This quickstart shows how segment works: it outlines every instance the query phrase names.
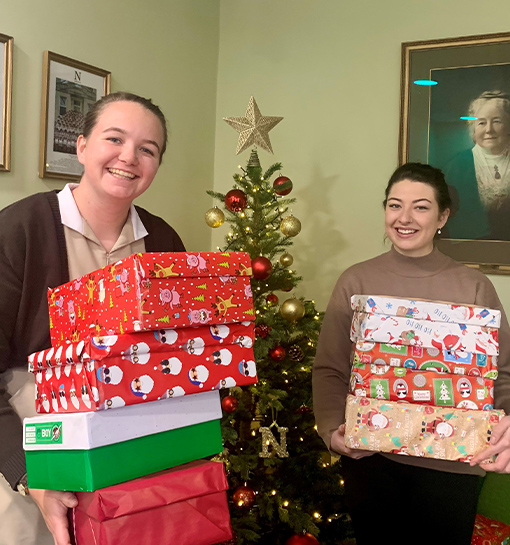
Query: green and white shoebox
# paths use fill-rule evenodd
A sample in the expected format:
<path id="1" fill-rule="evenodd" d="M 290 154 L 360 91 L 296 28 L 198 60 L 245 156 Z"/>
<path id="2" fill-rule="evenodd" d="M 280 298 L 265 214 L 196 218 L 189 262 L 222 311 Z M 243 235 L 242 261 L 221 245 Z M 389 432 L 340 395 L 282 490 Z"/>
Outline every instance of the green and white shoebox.
<path id="1" fill-rule="evenodd" d="M 41 415 L 24 419 L 24 444 L 29 488 L 78 491 L 92 491 L 153 473 L 222 452 L 222 442 L 220 420 L 222 415 L 219 391 L 211 391 L 96 412 Z"/>

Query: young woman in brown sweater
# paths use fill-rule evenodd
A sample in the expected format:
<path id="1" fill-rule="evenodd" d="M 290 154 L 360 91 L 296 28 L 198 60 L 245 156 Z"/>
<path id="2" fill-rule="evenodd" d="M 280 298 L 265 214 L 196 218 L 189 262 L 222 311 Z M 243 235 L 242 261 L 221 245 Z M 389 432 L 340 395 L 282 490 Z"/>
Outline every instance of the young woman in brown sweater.
<path id="1" fill-rule="evenodd" d="M 486 276 L 447 257 L 434 247 L 434 238 L 447 221 L 451 204 L 448 187 L 441 171 L 428 165 L 409 163 L 398 168 L 391 177 L 386 189 L 385 210 L 385 233 L 393 245 L 389 252 L 348 268 L 339 278 L 329 301 L 321 331 L 313 372 L 314 411 L 319 433 L 332 453 L 341 456 L 345 486 L 345 493 L 358 545 L 373 544 L 383 536 L 390 537 L 393 544 L 424 543 L 469 545 L 471 538 L 479 494 L 486 470 L 510 472 L 510 416 L 504 418 L 495 429 L 490 448 L 470 463 L 456 462 L 349 449 L 345 445 L 344 411 L 350 376 L 350 354 L 352 346 L 349 336 L 352 314 L 350 299 L 353 294 L 379 295 L 447 301 L 459 304 L 474 304 L 502 310 L 502 324 L 499 332 L 500 354 L 498 360 L 499 377 L 495 382 L 495 406 L 510 414 L 510 330 L 501 304 L 492 284 Z M 490 466 L 480 463 L 490 455 L 497 455 L 496 462 Z"/>

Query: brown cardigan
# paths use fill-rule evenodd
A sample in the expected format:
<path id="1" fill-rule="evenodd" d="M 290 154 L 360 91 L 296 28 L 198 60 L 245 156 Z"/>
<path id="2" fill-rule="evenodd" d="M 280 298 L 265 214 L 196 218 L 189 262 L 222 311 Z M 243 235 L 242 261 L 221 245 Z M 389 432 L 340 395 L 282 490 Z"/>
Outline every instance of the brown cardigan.
<path id="1" fill-rule="evenodd" d="M 0 211 L 0 374 L 12 367 L 26 367 L 28 354 L 50 347 L 49 320 L 46 294 L 48 287 L 55 287 L 69 280 L 68 264 L 64 230 L 61 223 L 57 192 L 52 191 L 33 195 L 17 202 Z M 24 453 L 22 446 L 22 425 L 19 418 L 10 406 L 7 393 L 0 387 L 0 427 L 3 439 L 0 443 L 0 472 L 14 490 L 20 478 L 26 473 Z M 184 246 L 179 236 L 163 219 L 153 215 L 142 208 L 136 207 L 141 220 L 149 234 L 145 238 L 145 251 L 185 251 Z"/>

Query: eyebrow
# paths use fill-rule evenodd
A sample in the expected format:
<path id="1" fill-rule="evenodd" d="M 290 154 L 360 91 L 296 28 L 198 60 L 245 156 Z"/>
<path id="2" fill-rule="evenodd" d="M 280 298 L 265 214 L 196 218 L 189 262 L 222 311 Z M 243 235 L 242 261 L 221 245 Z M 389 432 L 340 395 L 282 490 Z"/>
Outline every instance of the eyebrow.
<path id="1" fill-rule="evenodd" d="M 423 201 L 425 201 L 429 203 L 431 203 L 433 202 L 426 198 L 421 198 L 413 201 L 411 202 L 416 203 Z M 389 196 L 388 201 L 392 200 L 396 200 L 397 201 L 402 202 L 402 199 L 395 197 L 390 197 Z"/>
<path id="2" fill-rule="evenodd" d="M 120 133 L 125 135 L 128 132 L 123 129 L 116 127 L 109 127 L 105 129 L 104 128 L 103 133 L 105 133 L 111 131 Z M 148 139 L 144 139 L 143 142 L 144 143 L 152 144 L 153 145 L 160 151 L 160 146 L 156 141 Z"/>

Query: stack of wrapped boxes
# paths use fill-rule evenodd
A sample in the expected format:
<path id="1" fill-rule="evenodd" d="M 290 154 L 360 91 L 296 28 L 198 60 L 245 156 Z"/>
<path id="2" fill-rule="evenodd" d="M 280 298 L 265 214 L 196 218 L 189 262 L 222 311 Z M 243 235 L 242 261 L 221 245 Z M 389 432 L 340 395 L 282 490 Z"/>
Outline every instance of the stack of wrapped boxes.
<path id="1" fill-rule="evenodd" d="M 492 429 L 504 415 L 503 411 L 493 410 L 494 382 L 497 378 L 499 311 L 475 306 L 378 296 L 355 295 L 350 299 L 354 313 L 350 332 L 353 343 L 351 378 L 346 408 L 346 446 L 355 448 L 467 462 L 488 445 Z"/>
<path id="2" fill-rule="evenodd" d="M 251 261 L 247 253 L 147 253 L 134 255 L 48 292 L 52 347 L 29 356 L 29 370 L 35 374 L 37 413 L 47 413 L 24 421 L 24 444 L 29 488 L 78 491 L 79 505 L 74 514 L 76 542 L 83 543 L 119 544 L 119 528 L 140 537 L 140 512 L 144 511 L 144 532 L 153 522 L 154 542 L 205 545 L 229 539 L 231 535 L 225 491 L 227 487 L 223 464 L 200 459 L 222 451 L 220 389 L 256 383 L 257 379 L 253 351 L 255 317 L 250 285 Z M 161 523 L 171 514 L 183 514 L 187 522 Z M 203 527 L 196 536 L 193 530 L 195 518 Z"/>

